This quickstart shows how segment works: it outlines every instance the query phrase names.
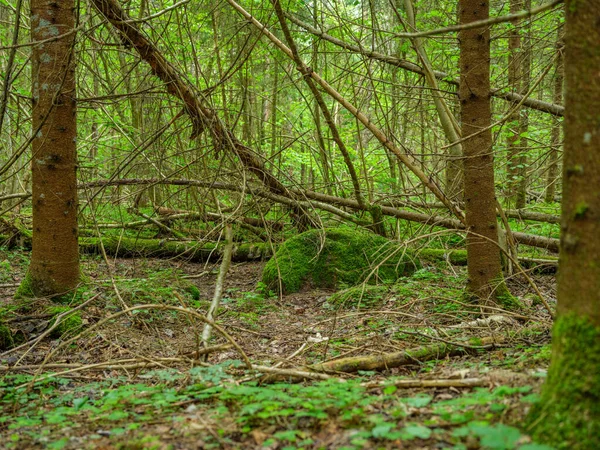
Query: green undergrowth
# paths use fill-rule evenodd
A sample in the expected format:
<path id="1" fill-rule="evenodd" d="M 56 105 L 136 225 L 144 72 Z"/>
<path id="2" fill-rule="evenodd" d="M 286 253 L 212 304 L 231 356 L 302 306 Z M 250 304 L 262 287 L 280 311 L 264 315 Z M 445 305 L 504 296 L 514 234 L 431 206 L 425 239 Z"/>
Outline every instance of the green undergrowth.
<path id="1" fill-rule="evenodd" d="M 411 251 L 380 236 L 357 230 L 338 228 L 339 229 L 311 230 L 289 239 L 280 247 L 264 268 L 262 280 L 269 289 L 281 289 L 283 293 L 297 292 L 305 286 L 332 288 L 355 285 L 365 280 L 371 282 L 396 280 L 398 277 L 408 275 L 420 266 L 418 261 L 414 259 Z"/>
<path id="2" fill-rule="evenodd" d="M 82 330 L 83 319 L 80 311 L 69 312 L 74 307 L 81 304 L 92 295 L 92 291 L 84 283 L 73 292 L 50 298 L 35 298 L 29 288 L 25 277 L 11 302 L 0 308 L 0 350 L 7 349 L 25 342 L 30 334 L 32 325 L 38 334 L 53 326 L 58 320 L 57 325 L 50 334 L 50 338 L 59 338 L 65 335 L 70 336 Z M 39 319 L 32 322 L 22 322 L 19 318 L 23 316 L 33 316 L 38 315 Z"/>
<path id="3" fill-rule="evenodd" d="M 258 440 L 261 447 L 296 449 L 321 448 L 317 442 L 324 434 L 337 436 L 335 448 L 345 449 L 414 447 L 463 449 L 476 448 L 499 450 L 548 450 L 552 447 L 531 444 L 527 438 L 511 421 L 511 410 L 538 401 L 530 386 L 477 388 L 443 396 L 399 390 L 393 383 L 398 378 L 388 378 L 387 384 L 377 389 L 368 389 L 361 385 L 362 379 L 344 381 L 330 380 L 311 383 L 280 383 L 263 385 L 253 382 L 239 384 L 236 380 L 245 375 L 240 362 L 235 361 L 205 368 L 197 367 L 184 371 L 161 369 L 141 373 L 136 384 L 122 377 L 82 383 L 46 374 L 35 380 L 29 375 L 7 375 L 0 382 L 4 394 L 0 400 L 0 422 L 5 448 L 23 448 L 36 445 L 48 448 L 80 448 L 82 435 L 91 448 L 109 443 L 120 448 L 172 448 L 168 447 L 130 447 L 135 443 L 167 444 L 171 441 L 185 447 L 192 437 L 196 443 L 198 430 L 202 430 L 203 448 L 243 448 Z M 168 434 L 159 432 L 167 426 Z"/>
<path id="4" fill-rule="evenodd" d="M 461 303 L 466 279 L 464 273 L 452 275 L 446 271 L 436 267 L 426 267 L 416 271 L 409 277 L 402 277 L 394 283 L 379 285 L 367 285 L 363 284 L 336 292 L 328 298 L 328 303 L 333 306 L 348 309 L 354 308 L 367 309 L 379 308 L 385 305 L 386 309 L 394 309 L 410 303 L 415 303 L 417 308 L 422 308 L 433 318 L 435 314 L 450 315 L 456 320 L 469 317 L 473 310 L 472 305 Z"/>

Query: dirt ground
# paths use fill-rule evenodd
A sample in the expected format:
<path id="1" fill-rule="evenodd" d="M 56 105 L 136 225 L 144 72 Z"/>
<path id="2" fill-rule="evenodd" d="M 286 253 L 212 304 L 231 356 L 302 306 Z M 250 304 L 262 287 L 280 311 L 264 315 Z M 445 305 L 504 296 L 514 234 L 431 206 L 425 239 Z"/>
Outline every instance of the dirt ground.
<path id="1" fill-rule="evenodd" d="M 417 359 L 399 367 L 330 376 L 347 380 L 342 392 L 323 381 L 300 380 L 281 375 L 276 379 L 244 370 L 242 363 L 227 366 L 229 361 L 244 359 L 234 347 L 209 354 L 200 383 L 191 368 L 203 363 L 196 358 L 203 325 L 198 318 L 177 310 L 160 310 L 160 304 L 205 313 L 213 296 L 219 265 L 155 259 L 112 259 L 109 270 L 101 259 L 90 255 L 82 261 L 87 280 L 82 299 L 95 298 L 81 310 L 82 327 L 59 338 L 50 336 L 13 351 L 0 353 L 1 391 L 0 448 L 93 448 L 97 449 L 172 448 L 326 448 L 525 448 L 529 443 L 525 430 L 518 430 L 548 366 L 550 317 L 522 276 L 508 279 L 509 288 L 528 306 L 525 312 L 503 313 L 507 321 L 472 324 L 456 335 L 456 326 L 502 312 L 489 307 L 475 311 L 457 295 L 465 280 L 465 269 L 441 264 L 427 267 L 380 298 L 373 308 L 331 306 L 327 300 L 333 292 L 308 286 L 299 293 L 281 296 L 258 289 L 263 263 L 233 263 L 225 280 L 223 298 L 216 320 L 255 365 L 298 369 L 342 357 L 400 352 L 471 337 L 503 336 L 503 344 L 466 347 L 457 356 Z M 5 252 L 0 255 L 5 270 L 0 281 L 0 302 L 8 306 L 27 266 L 27 253 Z M 32 341 L 49 327 L 49 317 L 10 322 L 11 329 L 19 329 L 25 341 Z M 389 384 L 399 380 L 475 380 L 472 387 L 447 386 L 416 388 L 393 387 Z M 548 301 L 554 306 L 554 276 L 536 274 L 533 279 Z M 153 308 L 122 313 L 128 306 L 154 304 Z M 213 346 L 230 342 L 213 329 Z M 269 413 L 260 405 L 278 398 Z"/>

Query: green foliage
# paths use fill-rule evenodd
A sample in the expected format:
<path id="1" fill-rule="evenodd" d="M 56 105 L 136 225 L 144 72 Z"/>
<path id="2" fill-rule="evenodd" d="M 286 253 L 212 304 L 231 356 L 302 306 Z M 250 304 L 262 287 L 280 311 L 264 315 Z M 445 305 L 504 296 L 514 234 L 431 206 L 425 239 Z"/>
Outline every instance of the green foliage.
<path id="1" fill-rule="evenodd" d="M 259 385 L 254 382 L 239 384 L 236 379 L 243 365 L 239 360 L 207 367 L 196 367 L 188 371 L 157 369 L 142 373 L 142 383 L 132 383 L 123 377 L 90 382 L 75 387 L 69 379 L 45 376 L 36 380 L 30 375 L 10 375 L 0 380 L 0 388 L 5 393 L 0 400 L 0 410 L 19 410 L 18 414 L 0 415 L 0 426 L 35 441 L 52 436 L 58 449 L 63 444 L 60 430 L 89 422 L 96 429 L 110 430 L 113 437 L 125 436 L 121 448 L 146 448 L 137 445 L 158 443 L 151 435 L 135 435 L 135 429 L 146 429 L 146 424 L 182 413 L 180 405 L 193 405 L 200 415 L 211 418 L 217 423 L 231 423 L 234 427 L 219 432 L 223 440 L 232 435 L 244 435 L 254 430 L 272 429 L 269 442 L 299 447 L 312 445 L 311 435 L 335 422 L 340 437 L 347 431 L 349 448 L 371 447 L 396 441 L 416 441 L 415 445 L 425 446 L 433 439 L 454 443 L 459 449 L 463 442 L 476 438 L 485 449 L 516 449 L 522 434 L 516 428 L 493 423 L 504 411 L 494 407 L 511 398 L 519 397 L 530 392 L 530 388 L 501 386 L 493 390 L 478 388 L 449 400 L 435 401 L 433 395 L 423 394 L 412 395 L 395 387 L 393 378 L 381 391 L 366 390 L 359 379 L 342 382 L 332 379 L 306 385 L 282 383 Z M 536 447 L 531 444 L 520 449 L 545 450 L 549 447 Z M 428 420 L 416 422 L 418 416 L 427 416 Z M 31 388 L 22 385 L 33 381 Z M 487 414 L 483 409 L 492 404 Z"/>
<path id="2" fill-rule="evenodd" d="M 345 308 L 358 308 L 367 309 L 379 307 L 383 302 L 386 295 L 389 291 L 389 286 L 381 285 L 366 285 L 362 285 L 356 286 L 336 292 L 327 299 L 328 303 L 335 306 Z"/>
<path id="3" fill-rule="evenodd" d="M 382 281 L 394 281 L 400 276 L 412 273 L 418 266 L 410 251 L 382 237 L 360 231 L 338 228 L 340 229 L 311 230 L 289 239 L 282 245 L 264 268 L 262 280 L 270 289 L 281 289 L 285 293 L 297 292 L 305 285 L 333 288 L 342 285 L 355 285 L 365 280 L 369 282 Z"/>

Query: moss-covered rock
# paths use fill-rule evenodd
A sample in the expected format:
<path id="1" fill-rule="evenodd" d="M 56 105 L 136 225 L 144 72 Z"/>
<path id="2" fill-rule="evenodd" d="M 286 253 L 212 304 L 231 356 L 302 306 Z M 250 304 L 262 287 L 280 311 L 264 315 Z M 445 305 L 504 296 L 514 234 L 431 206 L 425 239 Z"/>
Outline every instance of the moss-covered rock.
<path id="1" fill-rule="evenodd" d="M 546 383 L 543 387 L 540 401 L 534 405 L 529 415 L 529 426 L 533 438 L 540 442 L 548 443 L 559 449 L 600 449 L 600 327 L 593 324 L 586 318 L 571 313 L 559 317 L 554 324 L 553 338 L 552 360 Z"/>
<path id="2" fill-rule="evenodd" d="M 342 308 L 353 308 L 369 309 L 381 307 L 389 291 L 389 286 L 383 285 L 368 285 L 363 284 L 336 292 L 327 299 L 328 303 L 334 306 Z"/>
<path id="3" fill-rule="evenodd" d="M 328 229 L 324 230 L 310 230 L 286 241 L 264 267 L 262 280 L 268 289 L 281 290 L 285 293 L 297 292 L 305 285 L 320 287 L 334 288 L 346 285 L 356 285 L 366 280 L 370 282 L 383 281 L 395 281 L 398 277 L 408 275 L 418 268 L 419 264 L 413 257 L 413 253 L 397 243 L 367 232 L 347 229 Z"/>

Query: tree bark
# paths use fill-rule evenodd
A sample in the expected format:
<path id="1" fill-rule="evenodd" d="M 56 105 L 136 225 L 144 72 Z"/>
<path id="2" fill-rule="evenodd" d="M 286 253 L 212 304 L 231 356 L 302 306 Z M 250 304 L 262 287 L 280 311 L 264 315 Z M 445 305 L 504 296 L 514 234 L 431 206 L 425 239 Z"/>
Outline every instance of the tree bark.
<path id="1" fill-rule="evenodd" d="M 468 290 L 481 300 L 497 298 L 496 284 L 502 280 L 501 263 L 498 241 L 498 228 L 496 218 L 496 202 L 494 188 L 494 173 L 492 148 L 490 90 L 490 37 L 489 28 L 466 29 L 459 33 L 460 51 L 460 78 L 459 96 L 461 107 L 462 134 L 465 138 L 477 133 L 463 142 L 464 164 L 464 188 L 467 235 L 468 270 Z M 480 0 L 460 0 L 459 5 L 460 24 L 489 18 L 489 4 Z"/>
<path id="2" fill-rule="evenodd" d="M 546 204 L 555 202 L 556 187 L 559 181 L 558 156 L 560 146 L 561 126 L 561 122 L 559 118 L 554 118 L 551 134 L 551 145 L 548 158 L 548 169 L 546 182 L 545 199 Z M 563 33 L 563 27 L 559 24 L 557 41 L 556 45 L 557 49 L 555 74 L 553 90 L 553 101 L 557 104 L 561 104 L 563 100 L 563 54 L 564 50 Z"/>
<path id="3" fill-rule="evenodd" d="M 563 174 L 562 230 L 557 293 L 557 319 L 553 329 L 552 361 L 539 403 L 531 410 L 530 421 L 534 439 L 562 448 L 600 449 L 600 265 L 597 260 L 600 253 L 600 154 L 600 78 L 597 71 L 600 66 L 600 0 L 586 1 L 566 0 L 565 112 Z"/>
<path id="4" fill-rule="evenodd" d="M 76 104 L 74 44 L 75 5 L 73 0 L 63 0 L 59 2 L 31 1 L 31 36 L 33 41 L 43 40 L 53 36 L 65 35 L 59 39 L 33 46 L 32 61 L 33 100 L 32 125 L 35 134 L 32 144 L 32 198 L 33 220 L 32 255 L 28 276 L 22 285 L 23 293 L 39 296 L 62 294 L 74 288 L 79 281 L 77 205 Z"/>

